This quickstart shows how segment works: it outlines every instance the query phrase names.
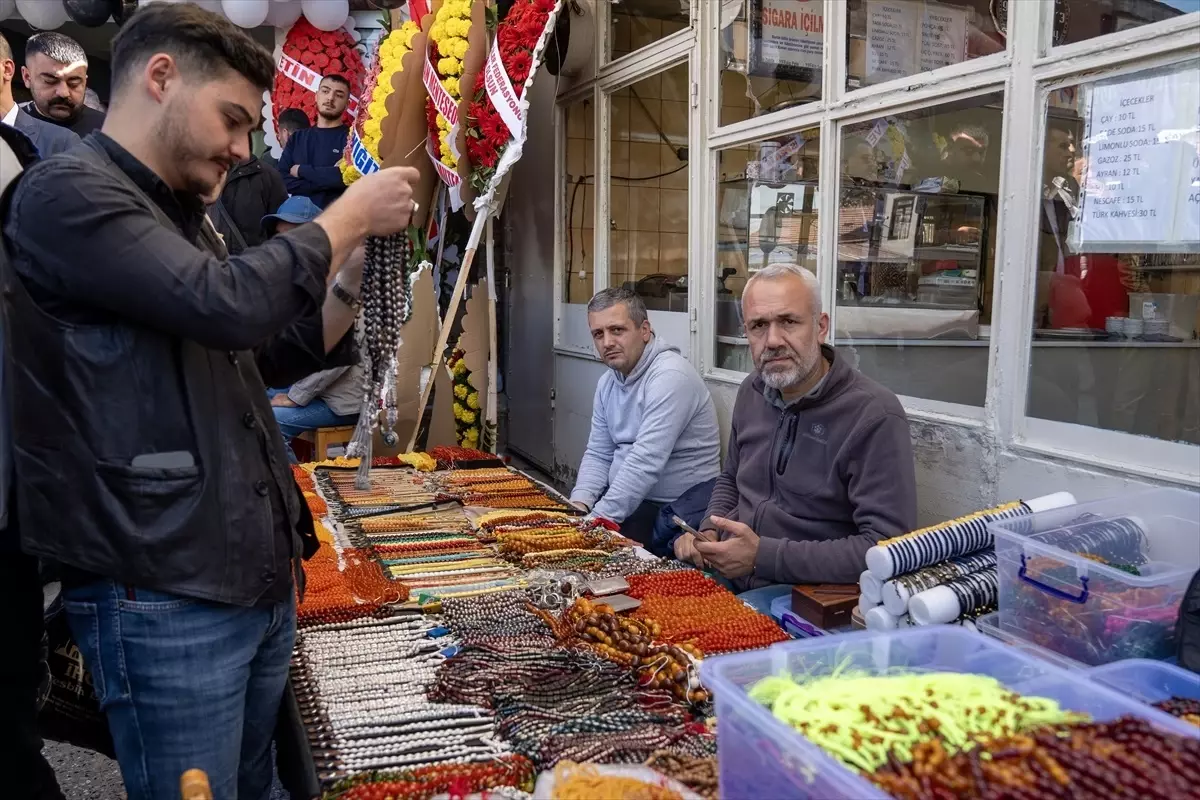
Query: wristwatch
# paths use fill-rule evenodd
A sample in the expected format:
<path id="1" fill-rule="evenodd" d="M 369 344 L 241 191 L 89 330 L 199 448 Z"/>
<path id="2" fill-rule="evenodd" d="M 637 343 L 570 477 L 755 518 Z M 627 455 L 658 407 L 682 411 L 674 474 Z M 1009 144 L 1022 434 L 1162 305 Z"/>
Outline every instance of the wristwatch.
<path id="1" fill-rule="evenodd" d="M 360 300 L 352 295 L 335 280 L 331 285 L 331 291 L 334 296 L 353 310 L 358 311 L 362 304 Z"/>

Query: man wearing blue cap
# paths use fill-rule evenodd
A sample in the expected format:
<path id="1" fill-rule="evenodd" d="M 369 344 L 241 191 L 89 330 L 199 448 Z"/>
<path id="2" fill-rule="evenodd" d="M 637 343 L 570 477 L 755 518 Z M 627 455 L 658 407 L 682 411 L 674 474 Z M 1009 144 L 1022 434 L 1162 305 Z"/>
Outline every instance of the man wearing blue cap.
<path id="1" fill-rule="evenodd" d="M 322 210 L 308 197 L 295 195 L 287 198 L 278 208 L 276 212 L 262 217 L 261 223 L 268 239 L 316 219 Z"/>
<path id="2" fill-rule="evenodd" d="M 305 432 L 319 428 L 352 425 L 356 424 L 361 401 L 362 371 L 358 364 L 317 372 L 295 383 L 287 389 L 270 389 L 272 410 L 283 435 L 285 448 L 291 463 L 297 463 L 297 458 L 291 446 L 291 440 Z M 263 217 L 261 225 L 269 238 L 283 233 L 315 219 L 322 211 L 308 197 L 292 196 L 285 201 L 276 212 Z M 360 247 L 352 253 L 340 273 L 348 276 L 361 274 L 364 253 Z M 329 291 L 354 307 L 359 303 L 335 280 Z"/>

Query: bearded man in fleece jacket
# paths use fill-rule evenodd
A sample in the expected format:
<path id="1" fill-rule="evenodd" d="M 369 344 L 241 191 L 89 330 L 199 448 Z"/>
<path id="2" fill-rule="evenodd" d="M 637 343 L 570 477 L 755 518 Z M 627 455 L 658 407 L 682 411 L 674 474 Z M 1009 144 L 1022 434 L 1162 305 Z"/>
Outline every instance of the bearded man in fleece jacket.
<path id="1" fill-rule="evenodd" d="M 597 293 L 588 304 L 588 320 L 596 351 L 611 371 L 600 377 L 595 393 L 591 431 L 570 501 L 591 515 L 620 523 L 623 535 L 645 544 L 649 542 L 659 510 L 694 485 L 711 479 L 719 473 L 719 432 L 713 402 L 701 379 L 686 358 L 653 334 L 642 298 L 627 288 L 610 288 Z"/>
<path id="2" fill-rule="evenodd" d="M 829 316 L 822 312 L 820 283 L 811 272 L 795 264 L 777 264 L 764 268 L 748 280 L 741 299 L 745 329 L 756 369 L 741 385 L 732 414 L 731 433 L 724 470 L 715 483 L 699 538 L 683 532 L 673 544 L 677 558 L 718 571 L 748 603 L 762 611 L 797 583 L 856 583 L 865 566 L 865 552 L 880 540 L 907 533 L 916 526 L 915 471 L 908 423 L 901 403 L 892 392 L 858 372 L 826 342 Z"/>

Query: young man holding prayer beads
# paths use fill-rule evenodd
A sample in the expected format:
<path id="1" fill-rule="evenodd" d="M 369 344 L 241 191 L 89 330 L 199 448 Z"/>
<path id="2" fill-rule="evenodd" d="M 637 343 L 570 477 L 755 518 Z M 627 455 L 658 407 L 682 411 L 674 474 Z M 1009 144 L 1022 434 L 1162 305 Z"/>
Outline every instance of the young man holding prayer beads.
<path id="1" fill-rule="evenodd" d="M 821 286 L 812 272 L 793 264 L 772 264 L 747 280 L 742 298 L 743 318 L 756 370 L 742 384 L 735 403 L 727 456 L 699 529 L 701 537 L 682 532 L 672 544 L 676 558 L 716 571 L 760 611 L 769 612 L 770 602 L 798 583 L 855 583 L 865 567 L 865 552 L 878 541 L 913 530 L 916 524 L 915 472 L 905 411 L 893 393 L 858 372 L 826 342 L 830 318 L 821 310 Z"/>

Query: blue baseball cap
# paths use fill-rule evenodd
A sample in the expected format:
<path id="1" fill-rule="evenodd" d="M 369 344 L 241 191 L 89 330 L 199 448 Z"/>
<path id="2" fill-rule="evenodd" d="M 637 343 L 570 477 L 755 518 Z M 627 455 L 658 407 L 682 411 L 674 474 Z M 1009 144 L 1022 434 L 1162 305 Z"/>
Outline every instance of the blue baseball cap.
<path id="1" fill-rule="evenodd" d="M 266 230 L 273 233 L 277 222 L 281 221 L 298 225 L 311 222 L 321 213 L 321 209 L 308 197 L 295 195 L 285 200 L 274 214 L 265 215 L 260 222 Z"/>

